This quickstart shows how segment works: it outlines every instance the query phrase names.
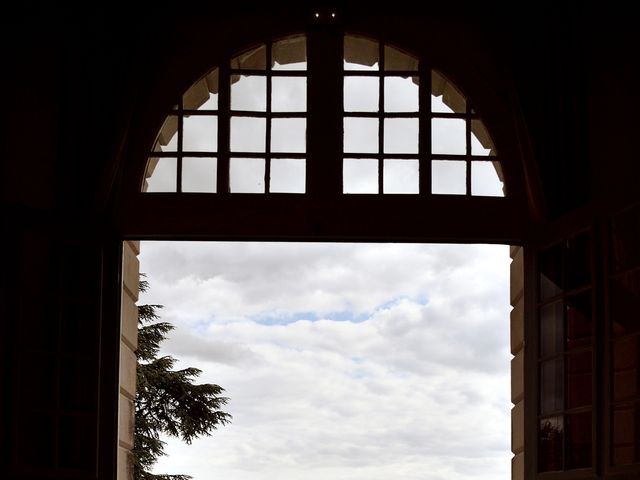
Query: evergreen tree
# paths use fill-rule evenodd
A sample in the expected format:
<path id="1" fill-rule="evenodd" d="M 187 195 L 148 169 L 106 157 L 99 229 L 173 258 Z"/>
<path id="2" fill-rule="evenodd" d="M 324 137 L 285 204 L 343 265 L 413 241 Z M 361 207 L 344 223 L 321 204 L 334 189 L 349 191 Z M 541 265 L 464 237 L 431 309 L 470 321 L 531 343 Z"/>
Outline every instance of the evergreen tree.
<path id="1" fill-rule="evenodd" d="M 188 444 L 195 438 L 205 435 L 209 436 L 217 426 L 229 423 L 231 419 L 230 415 L 219 409 L 228 402 L 228 398 L 220 396 L 224 389 L 215 384 L 193 384 L 194 378 L 200 375 L 201 371 L 196 368 L 173 370 L 176 359 L 170 356 L 158 357 L 160 344 L 174 327 L 169 323 L 156 321 L 160 318 L 157 312 L 163 305 L 140 305 L 138 316 L 137 382 L 135 403 L 134 466 L 134 480 L 186 480 L 192 478 L 187 475 L 161 475 L 153 474 L 149 471 L 160 456 L 165 455 L 164 448 L 165 443 L 160 440 L 161 433 L 180 438 Z M 140 292 L 146 291 L 149 286 L 147 280 L 140 279 Z"/>

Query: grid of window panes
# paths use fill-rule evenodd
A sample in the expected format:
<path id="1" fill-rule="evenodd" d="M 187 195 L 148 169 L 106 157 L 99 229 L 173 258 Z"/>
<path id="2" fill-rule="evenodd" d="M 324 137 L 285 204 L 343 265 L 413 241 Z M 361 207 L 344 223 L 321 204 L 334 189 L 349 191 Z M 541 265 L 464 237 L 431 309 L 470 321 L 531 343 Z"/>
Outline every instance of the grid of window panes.
<path id="1" fill-rule="evenodd" d="M 615 466 L 622 466 L 640 463 L 640 254 L 638 248 L 640 244 L 640 206 L 617 215 L 613 222 L 611 234 L 611 261 L 609 283 L 609 331 L 611 358 L 611 389 L 610 393 L 611 417 L 611 463 Z"/>
<path id="2" fill-rule="evenodd" d="M 593 451 L 592 427 L 593 407 L 593 355 L 594 323 L 592 292 L 591 245 L 590 233 L 584 232 L 540 252 L 538 257 L 539 273 L 539 352 L 538 375 L 539 381 L 538 472 L 560 471 L 591 467 Z"/>
<path id="3" fill-rule="evenodd" d="M 197 192 L 214 193 L 220 191 L 235 193 L 304 193 L 306 182 L 306 140 L 307 80 L 306 39 L 304 35 L 295 35 L 260 45 L 232 58 L 228 66 L 217 68 L 194 84 L 182 97 L 178 105 L 167 118 L 160 131 L 148 164 L 143 192 Z"/>

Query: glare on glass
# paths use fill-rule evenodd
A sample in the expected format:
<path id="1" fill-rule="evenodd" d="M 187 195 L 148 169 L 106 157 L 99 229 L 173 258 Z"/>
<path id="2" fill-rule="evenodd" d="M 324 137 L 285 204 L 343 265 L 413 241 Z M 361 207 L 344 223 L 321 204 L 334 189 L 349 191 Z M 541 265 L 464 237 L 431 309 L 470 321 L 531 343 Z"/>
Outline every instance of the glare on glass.
<path id="1" fill-rule="evenodd" d="M 182 161 L 182 169 L 181 186 L 183 192 L 191 192 L 216 193 L 217 175 L 217 159 L 210 157 L 184 157 Z"/>
<path id="2" fill-rule="evenodd" d="M 466 194 L 466 162 L 462 161 L 442 160 L 434 160 L 432 163 L 432 193 L 437 194 Z"/>
<path id="3" fill-rule="evenodd" d="M 302 153 L 306 151 L 306 119 L 302 118 L 277 118 L 272 120 L 271 131 L 271 152 L 281 152 Z"/>
<path id="4" fill-rule="evenodd" d="M 500 179 L 496 170 L 496 163 L 489 161 L 471 161 L 471 194 L 475 196 L 485 196 L 504 197 L 504 184 Z"/>
<path id="5" fill-rule="evenodd" d="M 344 110 L 348 112 L 377 112 L 379 109 L 379 77 L 362 77 L 344 76 Z"/>
<path id="6" fill-rule="evenodd" d="M 487 156 L 492 156 L 496 155 L 495 148 L 487 129 L 482 121 L 477 119 L 471 121 L 471 151 L 472 155 Z"/>
<path id="7" fill-rule="evenodd" d="M 432 73 L 432 89 L 431 93 L 432 103 L 432 112 L 449 113 L 466 113 L 466 101 L 464 97 L 454 85 L 441 74 L 434 70 Z"/>
<path id="8" fill-rule="evenodd" d="M 267 92 L 266 87 L 266 76 L 240 76 L 236 82 L 231 84 L 231 109 L 238 111 L 266 111 Z"/>
<path id="9" fill-rule="evenodd" d="M 419 122 L 418 118 L 388 118 L 384 120 L 384 153 L 418 153 L 418 148 Z"/>
<path id="10" fill-rule="evenodd" d="M 193 84 L 183 95 L 183 108 L 186 110 L 214 110 L 218 109 L 218 83 L 219 71 L 217 68 Z"/>
<path id="11" fill-rule="evenodd" d="M 411 77 L 407 78 L 399 77 L 384 77 L 384 112 L 418 112 L 419 108 L 419 90 L 418 86 Z"/>
<path id="12" fill-rule="evenodd" d="M 262 118 L 246 117 L 232 117 L 230 127 L 230 149 L 234 152 L 265 152 L 266 119 Z"/>
<path id="13" fill-rule="evenodd" d="M 398 71 L 402 70 L 409 71 L 418 71 L 418 60 L 417 58 L 391 46 L 384 46 L 384 70 L 393 70 Z"/>
<path id="14" fill-rule="evenodd" d="M 163 158 L 151 157 L 147 163 L 146 182 L 146 191 L 143 186 L 143 191 L 150 192 L 176 192 L 177 172 L 177 158 Z"/>
<path id="15" fill-rule="evenodd" d="M 307 66 L 306 49 L 306 39 L 304 35 L 294 35 L 277 41 L 272 44 L 272 70 L 306 70 Z"/>
<path id="16" fill-rule="evenodd" d="M 229 185 L 231 193 L 265 193 L 265 159 L 261 158 L 230 158 Z"/>
<path id="17" fill-rule="evenodd" d="M 191 116 L 184 116 L 183 121 L 183 150 L 197 152 L 213 152 L 217 151 L 217 116 L 203 115 L 193 115 Z"/>
<path id="18" fill-rule="evenodd" d="M 378 177 L 378 159 L 343 159 L 343 193 L 348 194 L 375 194 L 379 192 Z"/>
<path id="19" fill-rule="evenodd" d="M 378 120 L 370 118 L 344 118 L 344 152 L 351 153 L 378 153 Z"/>
<path id="20" fill-rule="evenodd" d="M 165 120 L 158 134 L 154 148 L 154 151 L 177 151 L 177 139 L 178 117 L 170 114 Z"/>
<path id="21" fill-rule="evenodd" d="M 271 109 L 275 112 L 305 112 L 307 107 L 306 96 L 306 85 L 307 81 L 305 77 L 272 77 L 272 98 Z"/>
<path id="22" fill-rule="evenodd" d="M 439 154 L 466 154 L 466 122 L 462 119 L 440 118 L 432 118 L 432 153 Z"/>
<path id="23" fill-rule="evenodd" d="M 370 39 L 358 36 L 350 35 L 346 35 L 344 39 L 344 70 L 379 70 L 379 43 Z"/>
<path id="24" fill-rule="evenodd" d="M 232 69 L 266 70 L 266 47 L 264 44 L 244 52 L 232 58 L 230 64 Z"/>
<path id="25" fill-rule="evenodd" d="M 419 194 L 419 161 L 412 159 L 385 159 L 383 165 L 383 193 L 392 194 Z"/>
<path id="26" fill-rule="evenodd" d="M 276 193 L 305 193 L 305 186 L 306 164 L 305 159 L 272 159 L 270 171 L 270 191 Z"/>

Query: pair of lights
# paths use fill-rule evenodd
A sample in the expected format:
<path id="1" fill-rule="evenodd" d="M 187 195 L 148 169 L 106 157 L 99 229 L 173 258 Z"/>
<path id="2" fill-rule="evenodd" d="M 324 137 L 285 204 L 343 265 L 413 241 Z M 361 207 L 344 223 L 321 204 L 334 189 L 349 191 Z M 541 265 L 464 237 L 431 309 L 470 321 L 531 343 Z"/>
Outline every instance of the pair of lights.
<path id="1" fill-rule="evenodd" d="M 315 18 L 320 18 L 321 14 L 320 12 L 317 12 L 314 14 Z M 332 18 L 334 18 L 336 17 L 336 13 L 334 12 L 332 12 L 328 15 Z"/>

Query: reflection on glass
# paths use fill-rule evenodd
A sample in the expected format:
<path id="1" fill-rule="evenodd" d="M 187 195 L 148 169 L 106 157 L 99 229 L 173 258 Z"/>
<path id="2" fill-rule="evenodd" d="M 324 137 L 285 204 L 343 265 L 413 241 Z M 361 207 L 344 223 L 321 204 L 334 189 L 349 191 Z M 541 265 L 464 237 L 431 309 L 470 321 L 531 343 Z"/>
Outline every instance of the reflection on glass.
<path id="1" fill-rule="evenodd" d="M 210 157 L 184 157 L 182 161 L 182 192 L 189 192 L 215 193 L 217 182 L 217 159 Z"/>
<path id="2" fill-rule="evenodd" d="M 216 110 L 218 107 L 218 85 L 219 71 L 217 68 L 193 84 L 183 95 L 183 108 L 186 110 Z"/>
<path id="3" fill-rule="evenodd" d="M 636 402 L 613 407 L 613 460 L 615 465 L 625 465 L 635 463 L 640 463 L 640 403 Z"/>
<path id="4" fill-rule="evenodd" d="M 378 179 L 378 159 L 343 159 L 343 193 L 348 194 L 374 194 L 379 192 Z"/>
<path id="5" fill-rule="evenodd" d="M 419 194 L 419 161 L 411 159 L 388 159 L 383 162 L 384 175 L 383 176 L 383 193 L 394 194 Z"/>
<path id="6" fill-rule="evenodd" d="M 150 157 L 148 163 L 146 173 L 146 191 L 143 185 L 143 191 L 150 192 L 176 192 L 177 178 L 177 158 L 166 158 Z"/>
<path id="7" fill-rule="evenodd" d="M 541 419 L 539 424 L 538 469 L 539 472 L 558 471 L 563 469 L 563 443 L 564 431 L 563 418 L 561 416 Z"/>
<path id="8" fill-rule="evenodd" d="M 636 332 L 640 332 L 640 321 L 638 321 L 638 312 L 640 312 L 640 269 L 636 271 L 622 275 L 611 280 L 610 285 L 611 298 L 610 303 L 610 307 L 612 326 L 612 333 L 614 337 Z"/>
<path id="9" fill-rule="evenodd" d="M 261 158 L 230 158 L 229 185 L 231 193 L 265 193 L 265 160 Z"/>
<path id="10" fill-rule="evenodd" d="M 384 112 L 418 112 L 419 108 L 419 88 L 412 78 L 394 77 L 384 77 Z"/>
<path id="11" fill-rule="evenodd" d="M 544 300 L 562 293 L 562 258 L 563 258 L 561 244 L 555 246 L 539 253 L 540 289 L 540 299 Z"/>
<path id="12" fill-rule="evenodd" d="M 266 77 L 262 76 L 241 76 L 237 82 L 231 84 L 231 109 L 238 111 L 266 111 L 266 102 L 267 98 L 266 91 Z"/>
<path id="13" fill-rule="evenodd" d="M 494 145 L 486 128 L 481 120 L 473 119 L 475 120 L 471 120 L 471 154 L 481 156 L 495 156 L 496 154 Z"/>
<path id="14" fill-rule="evenodd" d="M 306 111 L 307 104 L 306 99 L 306 83 L 307 81 L 305 77 L 272 77 L 272 98 L 271 109 L 275 112 L 302 112 Z"/>
<path id="15" fill-rule="evenodd" d="M 178 117 L 170 114 L 165 120 L 158 134 L 154 147 L 154 151 L 177 151 L 177 141 Z"/>
<path id="16" fill-rule="evenodd" d="M 244 52 L 236 56 L 231 59 L 230 67 L 233 69 L 266 70 L 266 45 L 260 45 L 260 46 Z"/>
<path id="17" fill-rule="evenodd" d="M 305 160 L 301 159 L 272 159 L 270 171 L 270 191 L 277 193 L 305 193 L 305 175 L 306 169 Z"/>
<path id="18" fill-rule="evenodd" d="M 384 64 L 385 70 L 389 70 L 398 71 L 402 70 L 407 71 L 418 71 L 418 58 L 403 52 L 400 50 L 390 46 L 384 46 Z"/>
<path id="19" fill-rule="evenodd" d="M 432 152 L 436 154 L 466 154 L 466 122 L 462 119 L 440 118 L 432 118 Z"/>
<path id="20" fill-rule="evenodd" d="M 564 405 L 564 367 L 562 357 L 551 360 L 541 362 L 540 371 L 540 410 L 542 414 L 554 413 L 563 409 Z"/>
<path id="21" fill-rule="evenodd" d="M 564 350 L 564 327 L 563 302 L 560 301 L 540 307 L 540 341 L 541 357 L 545 357 L 559 353 Z"/>
<path id="22" fill-rule="evenodd" d="M 481 196 L 504 197 L 504 183 L 500 180 L 496 167 L 497 162 L 487 161 L 471 161 L 471 194 L 475 196 Z"/>
<path id="23" fill-rule="evenodd" d="M 464 97 L 452 83 L 447 80 L 444 76 L 433 69 L 432 74 L 432 112 L 449 113 L 466 113 L 466 102 Z"/>
<path id="24" fill-rule="evenodd" d="M 346 35 L 344 39 L 344 70 L 379 70 L 379 42 L 362 37 L 351 35 Z"/>
<path id="25" fill-rule="evenodd" d="M 244 117 L 232 117 L 230 125 L 230 147 L 232 152 L 265 152 L 266 121 L 264 118 Z"/>
<path id="26" fill-rule="evenodd" d="M 384 120 L 384 153 L 418 153 L 418 148 L 419 122 L 418 118 L 388 118 Z"/>
<path id="27" fill-rule="evenodd" d="M 277 41 L 272 44 L 272 70 L 306 70 L 307 66 L 306 47 L 306 39 L 304 35 L 293 35 Z"/>
<path id="28" fill-rule="evenodd" d="M 567 415 L 566 438 L 567 436 L 567 450 L 565 464 L 565 469 L 589 468 L 592 464 L 592 431 L 591 412 L 578 413 L 580 414 Z"/>
<path id="29" fill-rule="evenodd" d="M 466 162 L 463 161 L 435 160 L 432 163 L 432 185 L 431 189 L 433 194 L 466 194 Z"/>
<path id="30" fill-rule="evenodd" d="M 590 405 L 592 402 L 592 361 L 591 350 L 567 355 L 567 404 L 568 408 L 575 408 Z"/>
<path id="31" fill-rule="evenodd" d="M 379 109 L 379 77 L 358 77 L 346 76 L 344 79 L 344 110 L 350 112 L 377 112 Z"/>
<path id="32" fill-rule="evenodd" d="M 589 285 L 591 281 L 590 241 L 589 233 L 584 233 L 568 240 L 567 245 L 567 274 L 566 283 L 568 289 L 580 287 Z"/>
<path id="33" fill-rule="evenodd" d="M 271 152 L 280 152 L 303 153 L 306 149 L 306 119 L 302 118 L 276 118 L 272 120 L 271 135 Z"/>
<path id="34" fill-rule="evenodd" d="M 378 120 L 370 118 L 353 118 L 349 117 L 344 119 L 344 152 L 349 153 L 378 153 Z"/>
<path id="35" fill-rule="evenodd" d="M 571 296 L 566 299 L 567 325 L 567 348 L 570 350 L 577 348 L 591 345 L 592 317 L 591 295 L 589 291 L 582 294 Z"/>
<path id="36" fill-rule="evenodd" d="M 632 399 L 640 395 L 640 336 L 636 335 L 615 341 L 613 345 L 613 392 L 614 400 L 618 401 Z"/>
<path id="37" fill-rule="evenodd" d="M 192 116 L 184 116 L 183 121 L 183 150 L 197 152 L 217 152 L 217 116 L 201 115 L 194 115 Z"/>

